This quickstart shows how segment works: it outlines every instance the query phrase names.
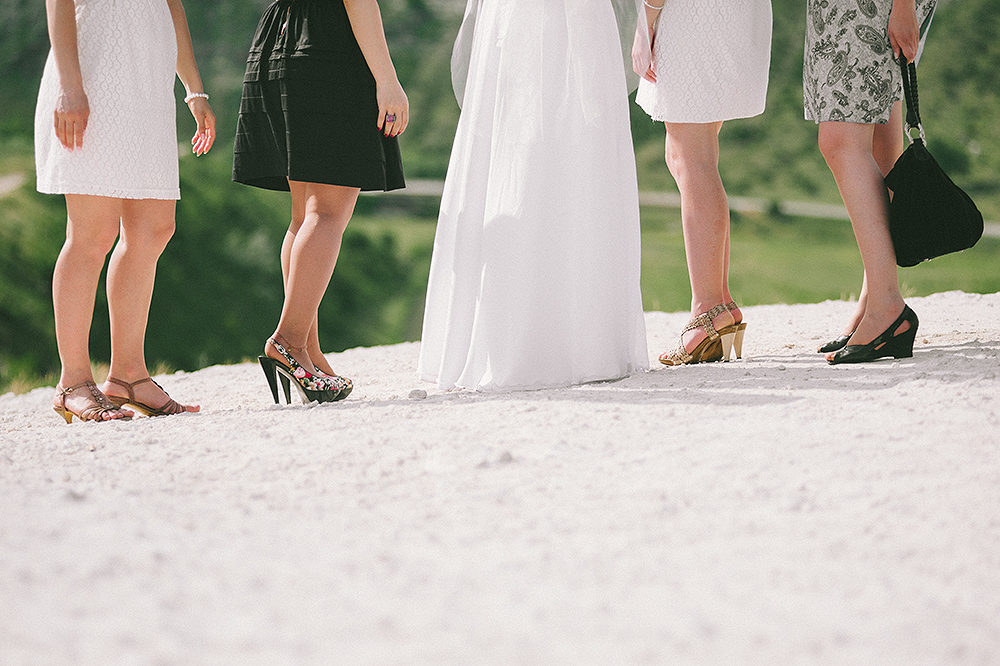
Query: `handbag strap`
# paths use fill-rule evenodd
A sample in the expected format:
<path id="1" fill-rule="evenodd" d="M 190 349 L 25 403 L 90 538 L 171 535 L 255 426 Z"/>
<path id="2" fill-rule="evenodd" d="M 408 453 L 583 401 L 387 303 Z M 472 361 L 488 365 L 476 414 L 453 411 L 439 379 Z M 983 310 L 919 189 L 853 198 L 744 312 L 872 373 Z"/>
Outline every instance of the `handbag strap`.
<path id="1" fill-rule="evenodd" d="M 912 129 L 917 129 L 919 137 L 922 143 L 926 144 L 926 140 L 919 114 L 919 102 L 915 63 L 907 61 L 906 57 L 901 52 L 899 58 L 903 90 L 907 107 L 905 132 L 911 144 L 917 138 L 912 133 Z"/>

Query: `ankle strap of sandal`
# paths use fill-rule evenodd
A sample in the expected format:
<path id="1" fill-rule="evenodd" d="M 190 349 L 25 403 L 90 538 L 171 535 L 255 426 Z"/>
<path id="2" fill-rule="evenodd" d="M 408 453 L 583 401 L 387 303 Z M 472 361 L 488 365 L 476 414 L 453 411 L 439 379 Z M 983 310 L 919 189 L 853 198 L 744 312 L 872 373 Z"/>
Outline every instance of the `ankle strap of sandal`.
<path id="1" fill-rule="evenodd" d="M 66 400 L 67 396 L 78 389 L 85 388 L 89 389 L 92 396 L 100 407 L 106 409 L 115 409 L 116 407 L 110 402 L 105 394 L 98 389 L 97 384 L 89 379 L 79 384 L 66 388 L 60 388 L 60 397 L 63 409 L 65 410 Z"/>
<path id="2" fill-rule="evenodd" d="M 719 304 L 708 311 L 693 318 L 682 331 L 682 335 L 687 332 L 699 328 L 703 328 L 710 340 L 714 340 L 718 338 L 719 334 L 714 327 L 713 322 L 714 318 L 724 312 L 728 311 L 726 304 Z"/>
<path id="3" fill-rule="evenodd" d="M 147 382 L 153 382 L 152 378 L 148 376 L 133 383 L 129 383 L 109 376 L 106 381 L 109 383 L 123 387 L 127 390 L 130 401 L 134 401 L 135 398 L 133 388 L 138 385 Z"/>

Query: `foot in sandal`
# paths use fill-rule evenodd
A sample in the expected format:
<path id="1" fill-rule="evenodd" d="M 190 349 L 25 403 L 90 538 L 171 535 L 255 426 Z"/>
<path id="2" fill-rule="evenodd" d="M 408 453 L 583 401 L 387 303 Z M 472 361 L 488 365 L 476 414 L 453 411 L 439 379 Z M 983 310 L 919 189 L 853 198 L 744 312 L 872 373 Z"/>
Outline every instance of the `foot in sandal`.
<path id="1" fill-rule="evenodd" d="M 147 376 L 131 383 L 109 376 L 104 386 L 108 399 L 116 406 L 131 405 L 147 416 L 161 416 L 201 411 L 199 405 L 184 405 L 175 401 L 151 378 Z"/>
<path id="2" fill-rule="evenodd" d="M 98 388 L 94 382 L 89 380 L 68 388 L 57 386 L 57 391 L 53 404 L 53 410 L 65 419 L 70 424 L 74 416 L 83 421 L 100 421 L 127 420 L 133 417 L 132 412 L 115 404 Z"/>

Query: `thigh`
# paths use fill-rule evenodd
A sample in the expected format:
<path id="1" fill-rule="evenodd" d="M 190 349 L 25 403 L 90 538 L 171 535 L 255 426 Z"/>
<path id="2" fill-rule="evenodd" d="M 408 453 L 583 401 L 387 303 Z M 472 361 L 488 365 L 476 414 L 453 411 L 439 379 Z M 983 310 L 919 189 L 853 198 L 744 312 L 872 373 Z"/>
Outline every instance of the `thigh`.
<path id="1" fill-rule="evenodd" d="M 303 218 L 312 215 L 318 215 L 325 218 L 331 217 L 341 221 L 345 227 L 352 214 L 361 188 L 288 180 L 292 196 L 293 220 L 297 211 L 302 211 Z"/>
<path id="2" fill-rule="evenodd" d="M 687 166 L 702 165 L 717 165 L 719 153 L 718 135 L 721 129 L 722 121 L 708 123 L 664 123 L 666 128 L 666 152 L 668 160 L 678 160 Z"/>
<path id="3" fill-rule="evenodd" d="M 65 196 L 67 211 L 67 243 L 92 243 L 107 250 L 118 236 L 122 214 L 122 199 L 92 195 L 68 194 Z"/>
<path id="4" fill-rule="evenodd" d="M 825 155 L 847 152 L 862 154 L 866 154 L 871 158 L 873 151 L 873 140 L 875 129 L 878 125 L 857 123 L 845 121 L 823 121 L 818 124 L 818 140 L 821 151 Z"/>

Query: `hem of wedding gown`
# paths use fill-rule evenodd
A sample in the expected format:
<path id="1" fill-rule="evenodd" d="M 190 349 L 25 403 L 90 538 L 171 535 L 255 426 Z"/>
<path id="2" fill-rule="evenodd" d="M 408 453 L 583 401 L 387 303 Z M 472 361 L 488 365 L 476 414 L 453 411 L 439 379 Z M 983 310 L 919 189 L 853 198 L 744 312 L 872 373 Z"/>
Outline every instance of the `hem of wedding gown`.
<path id="1" fill-rule="evenodd" d="M 614 377 L 599 377 L 560 381 L 562 382 L 507 385 L 487 384 L 463 385 L 456 382 L 448 383 L 440 383 L 437 375 L 419 374 L 418 378 L 422 381 L 434 384 L 439 390 L 450 391 L 457 389 L 485 393 L 504 393 L 558 389 L 592 384 L 613 383 L 626 379 L 632 375 L 649 372 L 649 366 L 635 365 L 628 367 L 624 374 Z"/>

